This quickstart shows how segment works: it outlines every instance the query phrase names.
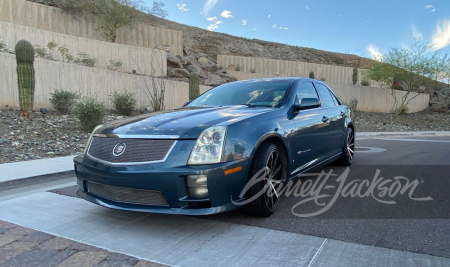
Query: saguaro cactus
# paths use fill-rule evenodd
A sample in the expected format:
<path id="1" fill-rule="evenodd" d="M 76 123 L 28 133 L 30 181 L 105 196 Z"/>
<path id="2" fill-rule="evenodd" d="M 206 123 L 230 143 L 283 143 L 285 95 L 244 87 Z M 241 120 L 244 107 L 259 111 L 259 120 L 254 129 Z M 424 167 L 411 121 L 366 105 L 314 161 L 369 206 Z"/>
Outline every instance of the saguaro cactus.
<path id="1" fill-rule="evenodd" d="M 20 107 L 23 113 L 23 117 L 27 118 L 31 118 L 31 113 L 33 106 L 34 102 L 35 80 L 35 73 L 33 65 L 34 61 L 34 50 L 32 45 L 28 41 L 24 40 L 20 40 L 15 47 L 15 52 L 17 64 L 17 73 L 18 79 L 19 97 Z"/>
<path id="2" fill-rule="evenodd" d="M 196 98 L 200 94 L 199 85 L 199 76 L 198 74 L 193 72 L 194 73 L 190 73 L 189 78 L 189 101 L 191 101 Z"/>
<path id="3" fill-rule="evenodd" d="M 313 71 L 312 70 L 309 74 L 309 78 L 314 79 L 315 79 L 315 75 Z"/>
<path id="4" fill-rule="evenodd" d="M 356 85 L 358 80 L 358 72 L 357 68 L 354 68 L 353 71 L 353 78 L 352 76 L 353 80 L 353 85 Z"/>

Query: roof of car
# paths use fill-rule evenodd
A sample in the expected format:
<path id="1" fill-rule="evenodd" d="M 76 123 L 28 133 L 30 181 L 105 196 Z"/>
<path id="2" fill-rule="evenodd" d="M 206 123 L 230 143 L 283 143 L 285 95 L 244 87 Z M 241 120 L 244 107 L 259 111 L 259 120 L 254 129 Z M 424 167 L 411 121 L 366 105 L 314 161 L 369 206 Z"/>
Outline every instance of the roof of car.
<path id="1" fill-rule="evenodd" d="M 263 78 L 253 79 L 238 81 L 239 82 L 247 82 L 264 81 L 288 81 L 305 80 L 315 81 L 320 82 L 318 81 L 313 79 L 302 77 L 270 77 L 266 78 Z"/>

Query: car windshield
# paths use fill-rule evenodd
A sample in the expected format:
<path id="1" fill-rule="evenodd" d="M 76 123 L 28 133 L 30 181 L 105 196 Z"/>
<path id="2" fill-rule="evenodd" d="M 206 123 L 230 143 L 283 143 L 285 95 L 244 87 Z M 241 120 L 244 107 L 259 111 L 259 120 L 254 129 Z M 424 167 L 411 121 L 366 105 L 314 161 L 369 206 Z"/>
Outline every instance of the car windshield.
<path id="1" fill-rule="evenodd" d="M 290 80 L 274 80 L 267 79 L 263 80 L 255 80 L 225 84 L 212 89 L 197 98 L 187 105 L 189 107 L 218 106 L 247 105 L 251 107 L 256 106 L 279 107 L 283 104 L 283 101 L 287 91 L 292 81 Z"/>

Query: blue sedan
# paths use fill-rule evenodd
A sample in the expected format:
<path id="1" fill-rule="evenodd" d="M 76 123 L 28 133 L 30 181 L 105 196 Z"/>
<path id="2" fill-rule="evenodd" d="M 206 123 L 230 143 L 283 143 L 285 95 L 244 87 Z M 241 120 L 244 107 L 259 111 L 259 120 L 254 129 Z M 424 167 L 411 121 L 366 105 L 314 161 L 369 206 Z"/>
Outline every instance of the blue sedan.
<path id="1" fill-rule="evenodd" d="M 281 198 L 277 191 L 286 182 L 302 173 L 309 172 L 335 161 L 347 166 L 352 164 L 355 144 L 354 139 L 355 128 L 350 116 L 351 112 L 327 85 L 319 81 L 305 78 L 273 78 L 242 81 L 221 85 L 206 92 L 179 109 L 156 112 L 98 126 L 91 134 L 84 154 L 74 159 L 80 197 L 96 204 L 115 209 L 170 214 L 203 215 L 228 211 L 243 207 L 250 214 L 257 216 L 270 216 L 277 208 Z"/>

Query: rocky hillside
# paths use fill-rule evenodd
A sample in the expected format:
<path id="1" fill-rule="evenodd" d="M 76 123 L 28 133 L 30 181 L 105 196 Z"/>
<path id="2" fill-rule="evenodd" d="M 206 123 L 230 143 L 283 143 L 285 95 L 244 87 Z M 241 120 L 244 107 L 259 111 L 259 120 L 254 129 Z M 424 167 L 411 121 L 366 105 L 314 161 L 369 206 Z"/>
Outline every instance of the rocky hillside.
<path id="1" fill-rule="evenodd" d="M 184 46 L 185 56 L 194 53 L 204 53 L 211 59 L 216 60 L 218 55 L 229 55 L 255 57 L 308 62 L 323 64 L 327 64 L 361 68 L 371 61 L 370 59 L 361 57 L 354 55 L 330 52 L 311 48 L 292 46 L 284 44 L 254 39 L 248 39 L 221 33 L 214 32 L 178 23 L 147 14 L 147 18 L 143 23 L 148 25 L 176 30 L 183 32 Z M 27 0 L 48 5 L 56 6 L 60 0 Z"/>

